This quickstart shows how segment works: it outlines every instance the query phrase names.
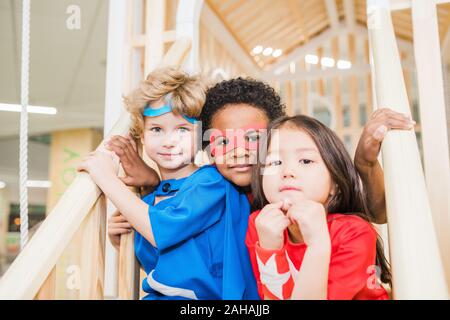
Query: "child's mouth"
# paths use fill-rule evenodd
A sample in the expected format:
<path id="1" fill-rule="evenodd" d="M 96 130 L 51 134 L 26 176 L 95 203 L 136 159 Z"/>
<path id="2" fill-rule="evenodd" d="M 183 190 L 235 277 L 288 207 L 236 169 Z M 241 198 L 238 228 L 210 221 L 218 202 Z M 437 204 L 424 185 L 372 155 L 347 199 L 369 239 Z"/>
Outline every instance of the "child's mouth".
<path id="1" fill-rule="evenodd" d="M 242 164 L 238 165 L 233 165 L 229 167 L 231 169 L 238 172 L 246 172 L 250 170 L 251 170 L 252 166 L 251 164 Z"/>
<path id="2" fill-rule="evenodd" d="M 181 153 L 171 154 L 173 153 L 157 153 L 161 156 L 167 158 L 171 158 L 179 156 L 181 156 Z"/>
<path id="3" fill-rule="evenodd" d="M 301 189 L 294 186 L 284 186 L 280 187 L 279 191 L 281 192 L 290 191 L 302 191 Z"/>

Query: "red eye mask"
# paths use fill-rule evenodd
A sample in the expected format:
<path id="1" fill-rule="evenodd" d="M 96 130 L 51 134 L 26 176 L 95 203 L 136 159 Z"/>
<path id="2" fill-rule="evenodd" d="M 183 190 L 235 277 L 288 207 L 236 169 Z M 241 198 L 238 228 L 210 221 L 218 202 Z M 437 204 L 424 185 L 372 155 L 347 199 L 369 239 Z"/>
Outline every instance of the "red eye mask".
<path id="1" fill-rule="evenodd" d="M 217 129 L 213 129 L 210 137 L 210 141 L 211 155 L 214 156 L 220 155 L 224 155 L 233 150 L 239 147 L 243 148 L 247 150 L 258 150 L 259 141 L 248 141 L 248 133 L 266 129 L 268 127 L 264 124 L 253 124 L 237 129 L 228 129 L 224 132 Z"/>

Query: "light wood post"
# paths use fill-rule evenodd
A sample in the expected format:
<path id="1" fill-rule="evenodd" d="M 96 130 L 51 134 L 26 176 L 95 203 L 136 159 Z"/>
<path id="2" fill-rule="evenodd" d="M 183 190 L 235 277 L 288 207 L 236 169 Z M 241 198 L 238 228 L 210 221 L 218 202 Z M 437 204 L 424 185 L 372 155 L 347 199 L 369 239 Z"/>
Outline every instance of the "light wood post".
<path id="1" fill-rule="evenodd" d="M 414 132 L 410 131 L 392 131 L 388 132 L 382 146 L 389 234 L 389 240 L 393 281 L 393 294 L 395 299 L 448 299 L 448 291 L 434 227 L 417 145 Z M 367 5 L 368 24 L 370 43 L 373 54 L 375 86 L 378 106 L 389 106 L 399 112 L 410 114 L 404 81 L 402 75 L 402 69 L 391 18 L 389 1 L 383 0 L 368 0 Z"/>
<path id="2" fill-rule="evenodd" d="M 433 215 L 434 222 L 446 274 L 448 287 L 450 284 L 450 159 L 449 155 L 443 78 L 436 4 L 427 0 L 412 0 L 412 10 L 414 37 L 414 46 L 419 94 L 424 165 L 428 194 Z"/>

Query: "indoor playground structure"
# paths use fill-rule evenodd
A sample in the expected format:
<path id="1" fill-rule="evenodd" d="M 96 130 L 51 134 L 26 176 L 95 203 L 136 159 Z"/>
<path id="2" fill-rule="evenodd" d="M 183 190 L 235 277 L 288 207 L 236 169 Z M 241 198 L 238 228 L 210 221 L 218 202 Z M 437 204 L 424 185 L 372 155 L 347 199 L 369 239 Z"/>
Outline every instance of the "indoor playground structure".
<path id="1" fill-rule="evenodd" d="M 108 12 L 104 137 L 91 139 L 86 151 L 104 147 L 101 142 L 114 135 L 127 135 L 130 125 L 130 116 L 124 111 L 122 96 L 134 89 L 145 75 L 158 66 L 181 66 L 191 73 L 203 71 L 213 82 L 243 75 L 265 80 L 279 90 L 289 114 L 326 115 L 330 127 L 337 132 L 352 153 L 363 124 L 359 120 L 363 113 L 369 115 L 378 108 L 387 106 L 399 112 L 420 115 L 420 127 L 415 131 L 393 131 L 388 133 L 382 145 L 380 161 L 383 165 L 388 221 L 387 226 L 378 226 L 383 236 L 393 274 L 392 299 L 449 299 L 450 281 L 450 211 L 449 102 L 450 50 L 450 0 L 112 0 L 108 0 Z M 114 210 L 87 173 L 77 173 L 70 185 L 61 187 L 54 183 L 48 192 L 54 194 L 45 218 L 37 229 L 29 232 L 28 223 L 27 173 L 28 97 L 32 84 L 29 80 L 29 62 L 34 53 L 30 46 L 33 42 L 32 17 L 30 13 L 38 1 L 23 0 L 21 27 L 21 56 L 20 187 L 20 251 L 0 278 L 0 299 L 139 299 L 142 273 L 134 255 L 133 233 L 122 236 L 118 253 L 109 245 L 106 232 L 107 216 Z M 55 158 L 55 169 L 63 164 Z M 344 93 L 342 78 L 348 83 Z M 143 154 L 147 163 L 154 167 L 150 160 Z M 345 125 L 347 116 L 351 124 Z"/>

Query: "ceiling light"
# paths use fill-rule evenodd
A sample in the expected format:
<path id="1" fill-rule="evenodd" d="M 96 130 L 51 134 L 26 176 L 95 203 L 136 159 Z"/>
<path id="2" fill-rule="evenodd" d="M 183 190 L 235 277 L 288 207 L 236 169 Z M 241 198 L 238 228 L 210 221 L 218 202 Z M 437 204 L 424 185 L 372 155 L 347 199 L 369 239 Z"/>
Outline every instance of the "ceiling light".
<path id="1" fill-rule="evenodd" d="M 350 69 L 352 67 L 352 63 L 350 61 L 344 60 L 339 60 L 337 63 L 337 68 L 340 69 Z"/>
<path id="2" fill-rule="evenodd" d="M 319 63 L 319 59 L 318 56 L 314 55 L 311 55 L 309 54 L 305 56 L 305 62 L 311 64 L 317 64 Z"/>
<path id="3" fill-rule="evenodd" d="M 252 51 L 254 55 L 255 54 L 256 55 L 261 53 L 263 51 L 263 47 L 260 45 L 256 46 L 255 46 Z"/>
<path id="4" fill-rule="evenodd" d="M 322 57 L 321 60 L 321 64 L 323 67 L 327 67 L 331 68 L 335 66 L 335 60 L 332 58 L 326 57 Z"/>
<path id="5" fill-rule="evenodd" d="M 281 49 L 276 49 L 272 54 L 273 57 L 276 58 L 282 55 L 282 53 L 283 53 Z"/>
<path id="6" fill-rule="evenodd" d="M 29 105 L 27 108 L 28 113 L 44 114 L 53 115 L 57 113 L 57 109 L 53 107 L 39 106 L 33 106 Z M 0 103 L 0 111 L 19 112 L 21 112 L 22 108 L 22 106 L 17 104 L 8 104 Z"/>
<path id="7" fill-rule="evenodd" d="M 267 47 L 269 48 L 265 48 L 263 51 L 263 55 L 265 56 L 268 56 L 272 54 L 273 50 L 271 47 Z"/>

